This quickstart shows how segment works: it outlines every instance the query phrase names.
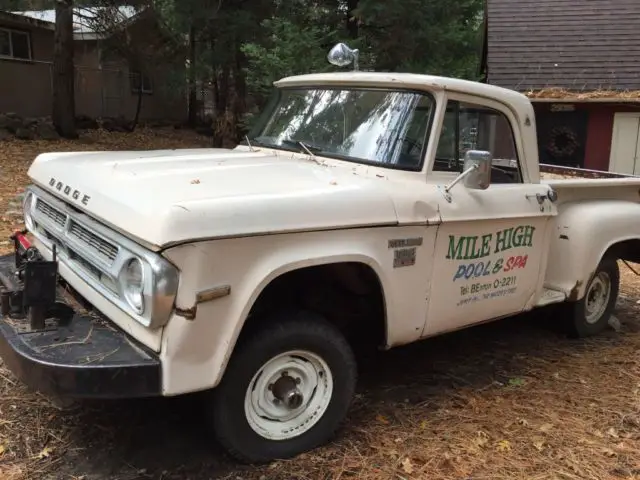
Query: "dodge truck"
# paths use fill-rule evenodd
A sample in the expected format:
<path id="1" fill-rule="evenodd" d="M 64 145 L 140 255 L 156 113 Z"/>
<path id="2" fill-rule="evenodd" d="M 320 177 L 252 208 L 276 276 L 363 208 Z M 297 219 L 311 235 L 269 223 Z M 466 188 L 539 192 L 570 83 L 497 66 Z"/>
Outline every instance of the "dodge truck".
<path id="1" fill-rule="evenodd" d="M 25 230 L 12 236 L 16 252 L 0 258 L 0 355 L 8 368 L 25 384 L 46 394 L 80 398 L 118 398 L 180 395 L 201 391 L 204 414 L 222 446 L 242 462 L 262 462 L 295 456 L 329 441 L 347 416 L 357 382 L 356 346 L 365 342 L 387 349 L 553 304 L 563 312 L 555 320 L 569 334 L 582 338 L 606 329 L 619 292 L 618 260 L 640 261 L 640 178 L 541 180 L 534 111 L 527 97 L 514 91 L 471 81 L 417 74 L 352 71 L 292 76 L 276 82 L 273 95 L 246 139 L 233 149 L 50 153 L 38 155 L 28 170 L 31 183 L 23 200 Z M 336 49 L 335 64 L 352 52 L 344 45 Z"/>

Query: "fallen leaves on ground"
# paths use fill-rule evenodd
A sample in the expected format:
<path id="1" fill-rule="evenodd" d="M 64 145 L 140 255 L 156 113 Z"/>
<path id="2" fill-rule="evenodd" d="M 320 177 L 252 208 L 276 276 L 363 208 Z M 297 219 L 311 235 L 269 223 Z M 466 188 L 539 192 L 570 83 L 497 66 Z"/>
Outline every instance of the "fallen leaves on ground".
<path id="1" fill-rule="evenodd" d="M 255 467 L 242 467 L 227 459 L 201 429 L 200 404 L 189 398 L 132 401 L 88 402 L 67 408 L 28 390 L 0 366 L 0 480 L 65 480 L 75 478 L 98 480 L 160 479 L 177 480 L 241 479 L 245 480 L 350 479 L 374 480 L 392 478 L 442 480 L 529 479 L 640 479 L 640 303 L 640 280 L 620 263 L 623 284 L 616 314 L 622 328 L 588 340 L 569 340 L 539 325 L 538 317 L 508 319 L 376 355 L 361 364 L 361 383 L 346 425 L 333 442 L 297 458 Z M 209 141 L 192 133 L 171 130 L 143 130 L 134 134 L 89 132 L 76 142 L 9 142 L 0 144 L 0 172 L 4 181 L 0 188 L 0 242 L 22 224 L 20 216 L 6 213 L 20 208 L 17 200 L 27 182 L 26 170 L 36 154 L 47 151 L 174 148 L 207 146 Z"/>
<path id="2" fill-rule="evenodd" d="M 414 469 L 413 463 L 412 463 L 411 459 L 407 458 L 405 458 L 401 463 L 403 471 L 408 474 L 409 474 L 413 473 Z"/>
<path id="3" fill-rule="evenodd" d="M 40 460 L 50 457 L 53 452 L 53 449 L 50 447 L 45 447 L 37 454 L 36 458 Z"/>

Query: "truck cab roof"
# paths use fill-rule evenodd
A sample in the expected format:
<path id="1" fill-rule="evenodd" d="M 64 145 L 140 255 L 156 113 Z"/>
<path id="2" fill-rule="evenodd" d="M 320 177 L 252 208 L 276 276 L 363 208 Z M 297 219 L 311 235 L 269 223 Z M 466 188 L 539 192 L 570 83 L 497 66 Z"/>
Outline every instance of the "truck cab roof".
<path id="1" fill-rule="evenodd" d="M 528 97 L 521 93 L 501 87 L 473 81 L 447 77 L 408 73 L 351 71 L 309 74 L 286 77 L 273 83 L 276 88 L 347 87 L 382 89 L 401 89 L 420 92 L 429 92 L 435 96 L 440 108 L 444 108 L 447 102 L 447 94 L 473 101 L 482 100 L 500 105 L 499 109 L 505 113 L 509 112 L 515 142 L 519 144 L 518 149 L 521 155 L 521 166 L 524 180 L 533 183 L 540 182 L 538 163 L 537 139 L 534 109 Z"/>
<path id="2" fill-rule="evenodd" d="M 448 91 L 462 93 L 487 98 L 509 104 L 516 110 L 520 110 L 522 114 L 529 114 L 531 106 L 529 98 L 523 94 L 512 90 L 497 86 L 461 79 L 421 74 L 386 72 L 349 71 L 345 72 L 321 73 L 290 76 L 274 82 L 274 86 L 282 88 L 320 85 L 325 86 L 369 86 L 373 88 L 398 88 L 422 91 Z"/>

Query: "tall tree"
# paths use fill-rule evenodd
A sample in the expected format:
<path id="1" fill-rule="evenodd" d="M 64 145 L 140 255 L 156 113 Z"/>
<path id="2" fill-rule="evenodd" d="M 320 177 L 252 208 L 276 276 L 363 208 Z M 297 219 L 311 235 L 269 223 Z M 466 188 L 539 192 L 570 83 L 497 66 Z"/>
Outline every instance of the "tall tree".
<path id="1" fill-rule="evenodd" d="M 483 0 L 404 0 L 400 2 L 381 2 L 377 0 L 359 0 L 355 13 L 360 23 L 359 31 L 362 41 L 367 45 L 370 55 L 374 58 L 373 67 L 379 70 L 424 73 L 470 78 L 476 78 L 480 51 L 480 35 L 482 23 Z"/>
<path id="2" fill-rule="evenodd" d="M 196 88 L 197 72 L 196 28 L 194 23 L 189 28 L 188 40 L 189 44 L 188 88 L 188 125 L 192 128 L 196 126 L 197 120 L 197 93 Z"/>
<path id="3" fill-rule="evenodd" d="M 78 138 L 75 121 L 75 100 L 74 79 L 75 75 L 74 60 L 73 27 L 73 0 L 56 0 L 55 9 L 56 16 L 54 40 L 53 81 L 53 98 L 52 119 L 55 127 L 60 135 L 65 138 Z"/>
<path id="4" fill-rule="evenodd" d="M 374 0 L 152 0 L 177 36 L 196 39 L 194 70 L 199 80 L 211 85 L 214 102 L 214 143 L 218 145 L 235 142 L 240 138 L 265 100 L 274 80 L 288 75 L 336 69 L 325 60 L 328 49 L 340 40 L 361 51 L 360 67 L 366 69 L 419 72 L 475 79 L 480 49 L 483 0 L 404 0 L 400 2 L 385 2 Z"/>
<path id="5" fill-rule="evenodd" d="M 359 35 L 358 23 L 358 19 L 356 13 L 358 6 L 359 0 L 346 0 L 346 27 L 348 34 L 349 38 L 353 39 L 357 39 Z"/>

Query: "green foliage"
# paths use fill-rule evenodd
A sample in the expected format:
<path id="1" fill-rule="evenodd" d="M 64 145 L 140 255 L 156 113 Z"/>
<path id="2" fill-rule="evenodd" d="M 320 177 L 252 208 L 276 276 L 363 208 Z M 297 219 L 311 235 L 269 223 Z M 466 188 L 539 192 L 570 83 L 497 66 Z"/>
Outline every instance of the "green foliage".
<path id="1" fill-rule="evenodd" d="M 243 44 L 241 48 L 248 60 L 248 66 L 246 67 L 247 81 L 250 91 L 257 96 L 264 97 L 270 90 L 274 81 L 286 76 L 314 72 L 328 71 L 331 67 L 326 60 L 327 51 L 324 47 L 333 43 L 337 40 L 336 31 L 325 25 L 315 25 L 311 23 L 300 24 L 286 18 L 275 17 L 263 21 L 262 25 L 266 39 L 262 42 L 250 42 Z"/>
<path id="2" fill-rule="evenodd" d="M 374 66 L 377 70 L 402 71 L 476 79 L 481 48 L 480 49 L 483 0 L 404 0 L 400 2 L 382 2 L 378 0 L 360 0 L 355 13 L 361 24 L 360 31 L 369 52 L 375 58 Z"/>
<path id="3" fill-rule="evenodd" d="M 335 70 L 326 60 L 327 51 L 340 40 L 361 51 L 361 69 L 425 73 L 477 79 L 481 45 L 483 0 L 404 0 L 400 2 L 384 2 L 380 0 L 143 0 L 151 3 L 168 32 L 185 42 L 190 30 L 195 32 L 195 72 L 199 80 L 212 85 L 216 104 L 216 117 L 227 126 L 215 125 L 214 130 L 233 136 L 241 134 L 252 116 L 263 103 L 274 81 L 287 75 Z M 231 124 L 241 125 L 235 134 Z"/>

